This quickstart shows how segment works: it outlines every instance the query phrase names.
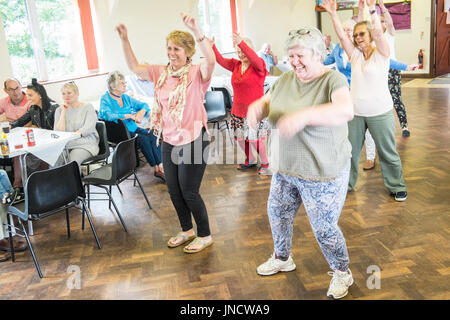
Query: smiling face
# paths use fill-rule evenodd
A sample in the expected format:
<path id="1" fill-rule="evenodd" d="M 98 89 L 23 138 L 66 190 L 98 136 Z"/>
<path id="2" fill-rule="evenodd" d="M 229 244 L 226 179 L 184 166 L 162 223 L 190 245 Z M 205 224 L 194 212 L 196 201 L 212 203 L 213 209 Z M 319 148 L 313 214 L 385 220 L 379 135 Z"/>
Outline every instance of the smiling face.
<path id="1" fill-rule="evenodd" d="M 8 94 L 11 99 L 12 103 L 18 104 L 22 102 L 23 96 L 21 84 L 14 80 L 10 80 L 6 82 L 6 85 L 4 91 Z"/>
<path id="2" fill-rule="evenodd" d="M 248 63 L 249 61 L 248 59 L 241 49 L 237 46 L 236 47 L 236 52 L 238 56 L 238 57 L 241 61 L 243 63 Z"/>
<path id="3" fill-rule="evenodd" d="M 183 47 L 178 45 L 171 40 L 167 40 L 167 54 L 169 61 L 172 70 L 177 70 L 186 65 L 188 58 L 186 51 Z"/>
<path id="4" fill-rule="evenodd" d="M 322 64 L 320 55 L 316 53 L 311 49 L 304 48 L 298 45 L 297 45 L 289 49 L 288 50 L 289 61 L 299 80 L 306 82 L 314 79 L 321 74 L 322 69 L 323 65 Z"/>
<path id="5" fill-rule="evenodd" d="M 42 99 L 40 95 L 35 90 L 28 88 L 27 91 L 27 95 L 28 99 L 31 103 L 31 105 L 35 105 L 42 106 Z"/>
<path id="6" fill-rule="evenodd" d="M 367 48 L 371 45 L 372 39 L 370 33 L 367 27 L 363 24 L 359 25 L 356 25 L 353 32 L 353 38 L 355 46 L 357 46 L 363 49 Z"/>

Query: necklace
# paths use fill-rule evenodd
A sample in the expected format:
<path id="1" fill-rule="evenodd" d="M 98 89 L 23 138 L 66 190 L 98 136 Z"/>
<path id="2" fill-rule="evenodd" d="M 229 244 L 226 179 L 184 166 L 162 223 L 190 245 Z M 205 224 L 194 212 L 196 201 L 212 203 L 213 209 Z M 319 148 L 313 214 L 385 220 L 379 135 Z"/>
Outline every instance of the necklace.
<path id="1" fill-rule="evenodd" d="M 113 94 L 110 90 L 109 93 L 113 96 L 117 98 L 121 98 L 121 96 Z"/>

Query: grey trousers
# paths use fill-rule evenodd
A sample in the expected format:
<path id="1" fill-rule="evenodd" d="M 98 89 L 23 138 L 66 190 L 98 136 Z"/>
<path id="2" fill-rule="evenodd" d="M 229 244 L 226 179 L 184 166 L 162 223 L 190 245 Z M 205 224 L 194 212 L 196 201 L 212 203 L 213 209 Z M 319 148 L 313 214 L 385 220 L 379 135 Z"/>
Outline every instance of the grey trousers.
<path id="1" fill-rule="evenodd" d="M 353 190 L 356 184 L 358 177 L 358 170 L 360 154 L 365 138 L 366 129 L 368 129 L 374 141 L 378 155 L 384 184 L 391 193 L 406 191 L 406 185 L 403 177 L 401 160 L 396 150 L 395 137 L 394 132 L 395 126 L 393 113 L 390 109 L 390 111 L 378 116 L 368 117 L 355 116 L 353 120 L 348 123 L 349 137 L 352 147 L 352 154 L 350 175 L 349 184 L 349 190 Z"/>

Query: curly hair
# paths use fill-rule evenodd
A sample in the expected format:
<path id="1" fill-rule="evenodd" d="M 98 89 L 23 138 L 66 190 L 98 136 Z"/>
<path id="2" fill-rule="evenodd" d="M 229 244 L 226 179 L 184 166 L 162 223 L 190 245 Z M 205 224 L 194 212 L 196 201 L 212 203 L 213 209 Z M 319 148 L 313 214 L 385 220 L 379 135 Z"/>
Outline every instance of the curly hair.
<path id="1" fill-rule="evenodd" d="M 166 38 L 166 45 L 170 39 L 175 45 L 182 47 L 185 51 L 187 56 L 188 57 L 190 61 L 195 53 L 195 40 L 191 33 L 185 31 L 175 30 L 174 29 Z"/>

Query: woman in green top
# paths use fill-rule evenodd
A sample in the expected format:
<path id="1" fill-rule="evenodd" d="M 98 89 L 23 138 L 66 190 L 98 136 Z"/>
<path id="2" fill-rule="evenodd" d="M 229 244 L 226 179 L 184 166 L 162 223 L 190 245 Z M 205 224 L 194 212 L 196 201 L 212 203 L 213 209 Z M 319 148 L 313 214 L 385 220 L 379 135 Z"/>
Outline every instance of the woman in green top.
<path id="1" fill-rule="evenodd" d="M 268 214 L 274 241 L 274 253 L 268 261 L 256 268 L 259 275 L 271 275 L 281 271 L 293 271 L 296 267 L 291 256 L 293 222 L 299 207 L 303 203 L 315 236 L 329 265 L 334 272 L 327 295 L 337 299 L 346 295 L 349 287 L 353 282 L 345 239 L 337 224 L 346 197 L 350 166 L 351 148 L 348 138 L 347 122 L 353 118 L 353 106 L 346 78 L 339 72 L 323 66 L 326 50 L 321 32 L 313 27 L 305 27 L 290 32 L 286 44 L 287 52 L 293 70 L 284 73 L 273 86 L 269 92 L 250 106 L 248 113 L 248 123 L 253 128 L 261 118 L 268 117 L 272 132 L 269 141 L 269 161 L 273 174 L 268 202 Z"/>

